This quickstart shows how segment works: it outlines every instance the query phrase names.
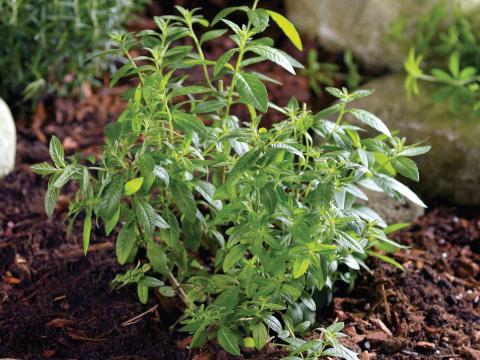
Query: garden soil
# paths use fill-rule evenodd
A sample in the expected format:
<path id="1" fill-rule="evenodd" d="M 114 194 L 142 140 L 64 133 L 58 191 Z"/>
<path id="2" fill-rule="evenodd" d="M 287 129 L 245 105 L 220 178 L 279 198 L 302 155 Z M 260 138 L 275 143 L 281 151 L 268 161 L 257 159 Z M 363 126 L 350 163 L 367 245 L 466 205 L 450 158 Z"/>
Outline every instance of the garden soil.
<path id="1" fill-rule="evenodd" d="M 121 269 L 115 258 L 113 237 L 106 238 L 100 229 L 94 230 L 89 253 L 84 257 L 81 245 L 81 222 L 74 224 L 71 236 L 67 237 L 64 217 L 68 208 L 68 196 L 74 190 L 73 186 L 62 195 L 52 218 L 47 218 L 42 204 L 46 183 L 41 177 L 32 173 L 28 166 L 36 162 L 48 160 L 48 147 L 40 140 L 56 134 L 61 138 L 67 152 L 81 151 L 85 154 L 97 155 L 103 136 L 100 129 L 119 114 L 124 106 L 119 97 L 119 91 L 103 89 L 80 103 L 58 98 L 44 109 L 36 111 L 35 117 L 43 117 L 39 126 L 26 127 L 19 124 L 17 164 L 15 171 L 0 182 L 0 358 L 39 359 L 229 359 L 215 343 L 192 352 L 187 349 L 189 338 L 169 329 L 180 310 L 170 303 L 152 296 L 149 305 L 139 305 L 133 287 L 112 291 L 108 284 Z M 480 212 L 439 208 L 430 211 L 408 229 L 395 235 L 395 239 L 412 247 L 395 255 L 395 259 L 405 266 L 405 273 L 377 260 L 370 264 L 372 273 L 362 272 L 353 293 L 340 288 L 331 305 L 319 311 L 319 322 L 325 325 L 338 320 L 346 322 L 346 344 L 360 352 L 362 359 L 480 359 Z M 283 354 L 267 348 L 263 353 L 245 352 L 245 358 L 262 359 L 279 359 Z"/>
<path id="2" fill-rule="evenodd" d="M 89 253 L 84 257 L 81 242 L 81 219 L 73 225 L 71 235 L 67 237 L 67 225 L 64 220 L 68 207 L 68 198 L 75 189 L 73 184 L 62 194 L 51 219 L 46 218 L 43 201 L 47 181 L 31 172 L 29 165 L 49 159 L 47 141 L 54 134 L 60 138 L 68 155 L 80 151 L 84 155 L 98 156 L 103 139 L 103 127 L 118 116 L 125 107 L 119 96 L 124 89 L 102 88 L 81 101 L 52 97 L 36 108 L 32 118 L 18 120 L 18 151 L 15 171 L 0 181 L 0 358 L 35 359 L 187 359 L 199 360 L 232 359 L 216 343 L 210 343 L 200 350 L 188 351 L 190 338 L 174 330 L 175 321 L 180 313 L 177 302 L 153 296 L 147 305 L 139 304 L 133 286 L 113 291 L 109 285 L 117 273 L 126 269 L 118 265 L 114 251 L 114 235 L 106 238 L 100 228 L 93 231 Z M 406 268 L 404 272 L 379 261 L 368 262 L 372 272 L 362 271 L 352 292 L 340 286 L 331 304 L 317 312 L 319 324 L 325 326 L 337 320 L 346 322 L 344 344 L 360 353 L 360 359 L 480 359 L 480 211 L 434 207 L 408 229 L 395 234 L 396 240 L 411 247 L 393 256 Z M 269 91 L 275 101 L 284 106 L 293 95 L 307 102 L 315 101 L 318 109 L 332 100 L 326 96 L 313 100 L 306 78 L 292 76 L 267 65 L 260 65 L 258 70 L 283 81 L 283 86 L 269 84 Z M 258 359 L 280 359 L 286 353 L 268 347 L 261 352 L 245 349 L 241 358 Z M 224 41 L 213 45 L 210 56 L 231 45 Z M 278 120 L 278 115 L 270 114 L 263 121 L 267 125 Z M 220 8 L 224 0 L 209 0 Z M 139 28 L 151 26 L 144 21 Z"/>

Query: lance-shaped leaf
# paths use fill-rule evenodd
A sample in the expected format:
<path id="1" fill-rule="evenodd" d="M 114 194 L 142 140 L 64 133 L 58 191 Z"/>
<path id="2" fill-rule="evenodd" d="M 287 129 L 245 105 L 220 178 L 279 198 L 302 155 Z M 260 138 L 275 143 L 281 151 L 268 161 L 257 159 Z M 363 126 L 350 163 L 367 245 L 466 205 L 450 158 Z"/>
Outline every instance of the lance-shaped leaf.
<path id="1" fill-rule="evenodd" d="M 383 122 L 383 121 L 373 114 L 365 110 L 359 109 L 350 109 L 349 112 L 356 118 L 360 121 L 386 135 L 390 137 L 391 137 L 391 133 L 387 127 Z"/>
<path id="2" fill-rule="evenodd" d="M 268 97 L 267 90 L 264 84 L 259 80 L 258 76 L 248 73 L 242 73 L 237 73 L 237 89 L 242 100 L 248 104 L 252 104 L 256 109 L 262 112 L 266 112 L 268 109 Z"/>
<path id="3" fill-rule="evenodd" d="M 292 74 L 295 74 L 295 70 L 287 57 L 281 52 L 274 48 L 268 46 L 260 45 L 256 45 L 248 47 L 248 51 L 249 50 L 273 62 L 282 67 Z"/>
<path id="4" fill-rule="evenodd" d="M 297 48 L 301 51 L 303 51 L 303 47 L 301 39 L 299 34 L 294 25 L 286 18 L 282 15 L 276 12 L 270 10 L 266 10 L 270 16 L 281 29 L 284 33 Z"/>
<path id="5" fill-rule="evenodd" d="M 168 228 L 169 226 L 167 222 L 157 213 L 150 203 L 139 199 L 135 199 L 133 203 L 135 214 L 139 223 L 148 235 L 152 235 L 156 227 L 163 228 Z"/>

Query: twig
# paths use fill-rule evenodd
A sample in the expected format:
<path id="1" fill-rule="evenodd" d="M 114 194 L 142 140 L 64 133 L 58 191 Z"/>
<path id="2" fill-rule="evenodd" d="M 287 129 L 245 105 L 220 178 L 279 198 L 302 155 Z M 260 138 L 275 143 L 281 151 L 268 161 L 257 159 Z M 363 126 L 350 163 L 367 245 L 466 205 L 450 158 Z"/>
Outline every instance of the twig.
<path id="1" fill-rule="evenodd" d="M 74 340 L 86 341 L 97 342 L 107 341 L 109 339 L 99 338 L 91 338 L 82 336 L 72 333 L 67 333 L 69 337 L 70 337 Z"/>
<path id="2" fill-rule="evenodd" d="M 388 302 L 384 286 L 384 284 L 381 284 L 381 289 L 382 297 L 386 315 L 387 321 L 390 324 L 392 324 L 391 317 L 391 311 L 390 306 Z"/>
<path id="3" fill-rule="evenodd" d="M 132 325 L 140 321 L 143 317 L 149 313 L 154 312 L 158 307 L 158 305 L 154 305 L 154 306 L 150 308 L 144 312 L 122 323 L 121 326 L 125 327 L 131 325 Z"/>
<path id="4" fill-rule="evenodd" d="M 388 328 L 382 320 L 378 318 L 375 318 L 371 320 L 384 332 L 390 337 L 394 336 L 393 335 L 389 328 Z"/>
<path id="5" fill-rule="evenodd" d="M 101 243 L 100 243 L 89 246 L 88 251 L 90 253 L 96 251 L 102 251 L 109 250 L 113 248 L 113 243 L 111 242 L 106 241 Z M 83 248 L 79 248 L 74 250 L 68 254 L 68 257 L 72 257 L 83 256 L 84 252 Z"/>
<path id="6" fill-rule="evenodd" d="M 178 281 L 175 277 L 171 271 L 169 274 L 169 279 L 172 286 L 175 291 L 178 290 L 179 292 L 179 296 L 184 303 L 188 307 L 190 307 L 192 305 L 183 289 Z"/>

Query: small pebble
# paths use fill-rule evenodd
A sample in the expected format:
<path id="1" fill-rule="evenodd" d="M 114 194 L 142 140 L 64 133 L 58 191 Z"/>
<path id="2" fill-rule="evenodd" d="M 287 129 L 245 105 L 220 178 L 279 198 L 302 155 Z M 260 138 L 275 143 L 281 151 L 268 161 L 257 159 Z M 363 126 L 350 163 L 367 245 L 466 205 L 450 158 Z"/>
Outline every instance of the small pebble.
<path id="1" fill-rule="evenodd" d="M 370 349 L 371 346 L 369 342 L 368 341 L 364 343 L 365 350 L 366 348 L 367 350 Z"/>

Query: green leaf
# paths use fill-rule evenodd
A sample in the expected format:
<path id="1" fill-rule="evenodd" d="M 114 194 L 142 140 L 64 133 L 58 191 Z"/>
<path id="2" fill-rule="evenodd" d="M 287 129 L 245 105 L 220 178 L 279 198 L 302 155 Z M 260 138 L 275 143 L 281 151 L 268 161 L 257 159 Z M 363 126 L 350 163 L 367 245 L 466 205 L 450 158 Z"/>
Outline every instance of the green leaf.
<path id="1" fill-rule="evenodd" d="M 44 202 L 45 209 L 46 213 L 49 218 L 53 215 L 54 209 L 58 198 L 59 192 L 59 190 L 49 183 L 49 185 L 45 195 Z"/>
<path id="2" fill-rule="evenodd" d="M 315 302 L 311 296 L 310 294 L 304 293 L 301 297 L 300 299 L 303 304 L 310 310 L 312 311 L 316 311 L 316 306 Z"/>
<path id="3" fill-rule="evenodd" d="M 90 183 L 90 174 L 88 169 L 85 165 L 83 168 L 83 169 L 81 185 L 84 198 L 88 198 L 89 197 L 92 190 Z"/>
<path id="4" fill-rule="evenodd" d="M 262 323 L 258 323 L 252 326 L 252 333 L 256 350 L 260 350 L 264 347 L 268 340 L 268 331 L 264 324 Z"/>
<path id="5" fill-rule="evenodd" d="M 152 287 L 159 287 L 164 285 L 164 282 L 156 278 L 148 276 L 143 276 L 138 283 L 149 288 Z"/>
<path id="6" fill-rule="evenodd" d="M 123 184 L 121 176 L 117 176 L 112 179 L 103 192 L 102 196 L 100 200 L 98 212 L 103 219 L 107 219 L 115 215 L 119 206 L 123 191 Z"/>
<path id="7" fill-rule="evenodd" d="M 208 41 L 215 39 L 224 35 L 227 30 L 223 29 L 220 29 L 216 30 L 211 30 L 206 32 L 201 36 L 200 40 L 200 44 L 202 44 Z"/>
<path id="8" fill-rule="evenodd" d="M 137 293 L 139 300 L 142 304 L 146 304 L 148 301 L 148 287 L 138 283 L 137 286 Z"/>
<path id="9" fill-rule="evenodd" d="M 244 6 L 239 6 L 237 7 L 229 7 L 222 10 L 215 16 L 211 23 L 211 26 L 213 26 L 220 21 L 226 17 L 233 12 L 241 10 L 242 11 L 248 11 L 248 7 Z"/>
<path id="10" fill-rule="evenodd" d="M 246 249 L 244 245 L 237 245 L 228 250 L 223 263 L 223 270 L 225 273 L 229 271 L 236 263 L 244 257 L 245 251 Z"/>
<path id="11" fill-rule="evenodd" d="M 383 228 L 383 232 L 387 235 L 405 228 L 409 227 L 412 224 L 408 223 L 397 223 L 389 226 L 384 229 Z"/>
<path id="12" fill-rule="evenodd" d="M 171 186 L 170 187 L 175 201 L 178 207 L 188 220 L 188 221 L 192 223 L 195 221 L 196 213 L 197 209 L 195 201 L 192 193 L 184 181 L 176 180 L 171 182 Z"/>
<path id="13" fill-rule="evenodd" d="M 92 210 L 93 209 L 89 208 L 86 210 L 86 214 L 84 222 L 83 231 L 83 244 L 84 254 L 86 255 L 87 253 L 90 241 L 91 232 L 92 220 Z"/>
<path id="14" fill-rule="evenodd" d="M 184 235 L 184 243 L 186 248 L 191 251 L 194 252 L 198 251 L 201 243 L 202 230 L 200 221 L 197 218 L 192 224 L 189 220 L 185 219 L 182 224 L 182 228 Z"/>
<path id="15" fill-rule="evenodd" d="M 176 294 L 175 290 L 170 286 L 160 286 L 158 290 L 161 295 L 165 297 L 174 297 Z"/>
<path id="16" fill-rule="evenodd" d="M 280 322 L 276 317 L 272 315 L 267 315 L 269 316 L 265 317 L 264 321 L 268 327 L 278 334 L 282 332 L 282 326 Z"/>
<path id="17" fill-rule="evenodd" d="M 49 152 L 51 157 L 53 161 L 56 166 L 61 168 L 66 166 L 64 159 L 65 153 L 64 155 L 64 150 L 62 144 L 59 139 L 55 136 L 52 136 L 50 141 L 49 148 Z"/>
<path id="18" fill-rule="evenodd" d="M 195 332 L 193 336 L 190 344 L 190 348 L 197 348 L 203 345 L 207 342 L 208 338 L 208 333 L 206 330 L 206 325 L 201 325 Z"/>
<path id="19" fill-rule="evenodd" d="M 173 212 L 166 208 L 163 213 L 166 220 L 169 225 L 169 229 L 160 229 L 160 233 L 163 240 L 164 240 L 168 247 L 173 248 L 179 248 L 178 242 L 179 240 L 180 230 L 178 222 Z"/>
<path id="20" fill-rule="evenodd" d="M 419 172 L 416 163 L 412 160 L 406 157 L 398 157 L 393 160 L 392 164 L 396 171 L 397 171 L 402 175 L 410 179 L 418 182 L 419 180 Z"/>
<path id="21" fill-rule="evenodd" d="M 389 257 L 374 251 L 367 251 L 367 253 L 368 255 L 376 257 L 385 262 L 394 266 L 399 269 L 403 271 L 405 271 L 405 268 L 399 263 L 393 259 Z"/>
<path id="22" fill-rule="evenodd" d="M 113 216 L 106 219 L 105 220 L 105 232 L 107 236 L 112 232 L 119 220 L 120 214 L 120 207 L 117 207 L 115 214 Z"/>
<path id="23" fill-rule="evenodd" d="M 277 24 L 281 28 L 284 33 L 290 40 L 295 46 L 298 50 L 303 51 L 303 47 L 301 39 L 298 32 L 293 24 L 286 18 L 282 15 L 276 12 L 270 10 L 266 10 L 271 17 Z"/>
<path id="24" fill-rule="evenodd" d="M 193 85 L 191 86 L 183 86 L 179 88 L 174 89 L 170 94 L 172 97 L 188 95 L 193 94 L 197 94 L 213 92 L 211 88 L 197 85 Z"/>
<path id="25" fill-rule="evenodd" d="M 124 186 L 124 195 L 129 196 L 139 191 L 143 183 L 144 179 L 143 177 L 138 177 L 127 182 Z"/>
<path id="26" fill-rule="evenodd" d="M 259 152 L 254 150 L 251 150 L 238 158 L 235 164 L 229 173 L 228 179 L 228 183 L 235 183 L 241 175 L 244 172 L 255 165 L 255 161 L 258 156 Z"/>
<path id="27" fill-rule="evenodd" d="M 269 214 L 273 214 L 277 206 L 278 202 L 278 195 L 273 185 L 269 183 L 264 186 L 260 191 L 260 198 L 261 202 L 265 207 Z"/>
<path id="28" fill-rule="evenodd" d="M 347 233 L 340 230 L 336 230 L 336 235 L 335 240 L 341 245 L 352 250 L 362 254 L 364 253 L 364 250 L 357 239 L 356 239 Z"/>
<path id="29" fill-rule="evenodd" d="M 218 330 L 217 337 L 219 343 L 222 347 L 224 349 L 230 354 L 235 356 L 239 356 L 240 355 L 240 351 L 237 337 L 231 330 L 224 326 L 220 326 L 220 329 Z"/>
<path id="30" fill-rule="evenodd" d="M 332 356 L 347 360 L 358 360 L 358 358 L 357 353 L 347 348 L 343 345 L 335 342 L 334 347 L 330 348 L 327 349 L 322 352 L 322 356 Z"/>
<path id="31" fill-rule="evenodd" d="M 431 146 L 418 146 L 414 147 L 408 147 L 403 150 L 399 153 L 398 152 L 398 156 L 406 156 L 411 157 L 421 155 L 427 153 L 431 148 Z"/>
<path id="32" fill-rule="evenodd" d="M 207 100 L 209 101 L 204 101 L 198 104 L 195 108 L 194 112 L 197 113 L 209 113 L 216 112 L 225 106 L 225 102 L 222 100 Z"/>
<path id="33" fill-rule="evenodd" d="M 296 258 L 293 264 L 293 276 L 294 278 L 298 278 L 302 276 L 307 271 L 310 264 L 310 260 L 308 257 Z"/>
<path id="34" fill-rule="evenodd" d="M 295 74 L 295 71 L 288 58 L 281 52 L 274 48 L 268 46 L 260 45 L 256 45 L 252 46 L 249 46 L 247 49 L 259 55 L 264 57 L 282 67 L 292 74 Z"/>
<path id="35" fill-rule="evenodd" d="M 179 129 L 186 133 L 191 132 L 196 132 L 199 136 L 204 137 L 207 135 L 207 131 L 203 122 L 199 120 L 196 116 L 192 114 L 188 114 L 178 110 L 173 112 L 172 116 L 175 124 Z"/>
<path id="36" fill-rule="evenodd" d="M 381 174 L 377 174 L 376 177 L 380 182 L 380 185 L 385 185 L 389 188 L 397 192 L 414 203 L 422 207 L 427 207 L 423 201 L 410 189 L 406 186 L 395 179 L 385 175 Z"/>
<path id="37" fill-rule="evenodd" d="M 163 228 L 168 228 L 169 226 L 167 222 L 157 213 L 150 203 L 139 199 L 134 199 L 133 206 L 138 222 L 142 227 L 147 235 L 152 235 L 156 227 Z"/>
<path id="38" fill-rule="evenodd" d="M 118 261 L 121 265 L 125 264 L 128 258 L 136 243 L 136 235 L 134 230 L 129 226 L 124 226 L 120 231 L 117 238 L 116 247 L 116 253 Z"/>
<path id="39" fill-rule="evenodd" d="M 63 187 L 68 181 L 72 179 L 72 177 L 79 171 L 76 167 L 72 165 L 68 165 L 63 171 L 53 184 L 54 187 L 59 188 Z"/>
<path id="40" fill-rule="evenodd" d="M 271 145 L 271 147 L 275 149 L 279 149 L 284 150 L 298 156 L 303 160 L 305 160 L 303 153 L 292 146 L 287 144 L 281 143 L 276 143 Z"/>
<path id="41" fill-rule="evenodd" d="M 349 112 L 359 120 L 369 126 L 390 137 L 391 137 L 391 134 L 389 130 L 383 122 L 377 117 L 369 112 L 365 110 L 359 109 L 350 109 Z"/>
<path id="42" fill-rule="evenodd" d="M 257 76 L 249 73 L 245 73 L 237 73 L 237 87 L 239 94 L 243 101 L 254 106 L 258 110 L 265 113 L 268 109 L 268 96 L 266 88 L 264 84 L 259 80 Z"/>
<path id="43" fill-rule="evenodd" d="M 449 58 L 449 69 L 452 75 L 456 78 L 458 78 L 460 73 L 460 56 L 458 52 L 456 51 L 452 53 Z"/>
<path id="44" fill-rule="evenodd" d="M 46 162 L 42 162 L 44 163 L 39 163 L 31 166 L 32 171 L 37 174 L 42 175 L 49 175 L 58 172 L 63 171 L 60 169 L 58 169 Z"/>
<path id="45" fill-rule="evenodd" d="M 153 241 L 149 241 L 147 244 L 147 257 L 153 269 L 157 272 L 161 273 L 165 273 L 168 271 L 167 264 L 168 260 L 164 250 L 160 245 Z"/>
<path id="46" fill-rule="evenodd" d="M 231 58 L 237 51 L 237 50 L 238 49 L 234 48 L 229 50 L 225 53 L 219 57 L 215 64 L 214 69 L 214 76 L 216 76 L 220 73 Z"/>
<path id="47" fill-rule="evenodd" d="M 215 299 L 214 304 L 218 306 L 224 307 L 229 310 L 231 310 L 235 308 L 239 301 L 240 289 L 239 287 L 233 287 L 225 290 Z"/>
<path id="48" fill-rule="evenodd" d="M 155 165 L 153 172 L 155 176 L 156 176 L 160 179 L 168 186 L 169 184 L 169 176 L 167 170 L 163 167 L 159 165 Z"/>
<path id="49" fill-rule="evenodd" d="M 110 87 L 114 87 L 117 82 L 122 78 L 124 77 L 132 70 L 133 66 L 131 62 L 127 62 L 119 69 L 114 73 L 111 79 L 110 83 Z"/>

